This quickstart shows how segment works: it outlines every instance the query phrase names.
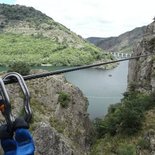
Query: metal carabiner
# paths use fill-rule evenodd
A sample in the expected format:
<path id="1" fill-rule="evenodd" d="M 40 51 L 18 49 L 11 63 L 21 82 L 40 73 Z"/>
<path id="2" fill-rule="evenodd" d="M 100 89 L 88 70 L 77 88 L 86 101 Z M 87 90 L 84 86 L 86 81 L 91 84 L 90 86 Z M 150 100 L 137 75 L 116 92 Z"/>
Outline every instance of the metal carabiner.
<path id="1" fill-rule="evenodd" d="M 11 129 L 13 124 L 14 119 L 13 118 L 12 114 L 11 113 L 11 106 L 9 97 L 7 92 L 3 81 L 1 77 L 0 80 L 0 110 L 5 119 L 9 129 Z"/>
<path id="2" fill-rule="evenodd" d="M 30 94 L 25 82 L 23 78 L 19 73 L 13 72 L 11 73 L 10 73 L 6 75 L 3 77 L 3 81 L 7 80 L 8 79 L 14 80 L 18 82 L 24 95 L 24 107 L 25 113 L 24 118 L 27 123 L 29 123 L 32 117 L 32 112 L 30 106 Z"/>

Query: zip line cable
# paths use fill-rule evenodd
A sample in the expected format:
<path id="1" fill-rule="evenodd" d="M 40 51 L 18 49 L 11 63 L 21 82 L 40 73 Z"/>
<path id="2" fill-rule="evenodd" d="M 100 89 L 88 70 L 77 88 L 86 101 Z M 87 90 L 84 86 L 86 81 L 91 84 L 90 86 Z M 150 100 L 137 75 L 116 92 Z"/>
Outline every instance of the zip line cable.
<path id="1" fill-rule="evenodd" d="M 145 57 L 153 55 L 154 54 L 148 54 L 146 55 L 136 56 L 128 58 L 121 59 L 107 62 L 103 62 L 95 64 L 86 65 L 82 66 L 69 68 L 65 69 L 58 70 L 45 73 L 35 74 L 24 76 L 23 75 L 24 80 L 30 80 L 34 79 L 41 78 L 49 76 L 56 75 L 69 72 L 80 70 L 89 68 L 93 67 L 97 67 L 98 66 L 110 64 L 119 62 L 124 61 L 135 59 L 142 58 L 140 57 Z M 5 85 L 6 84 L 14 83 L 17 81 L 9 79 L 8 80 L 4 80 Z"/>

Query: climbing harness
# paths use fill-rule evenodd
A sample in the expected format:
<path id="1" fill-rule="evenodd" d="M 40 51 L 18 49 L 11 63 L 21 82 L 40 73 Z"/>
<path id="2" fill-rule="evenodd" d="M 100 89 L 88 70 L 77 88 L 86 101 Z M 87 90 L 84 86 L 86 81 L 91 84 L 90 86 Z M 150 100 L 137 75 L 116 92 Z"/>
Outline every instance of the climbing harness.
<path id="1" fill-rule="evenodd" d="M 12 114 L 11 111 L 11 105 L 10 101 L 9 96 L 5 87 L 5 83 L 4 82 L 5 80 L 9 80 L 18 82 L 18 84 L 19 84 L 24 96 L 24 102 L 23 104 L 24 108 L 25 112 L 24 110 L 24 115 L 23 117 L 26 122 L 29 123 L 31 119 L 32 115 L 31 109 L 30 106 L 30 94 L 25 82 L 22 76 L 19 74 L 15 72 L 11 72 L 13 73 L 10 73 L 6 75 L 2 78 L 0 78 L 0 110 L 2 114 L 4 117 L 9 129 L 11 129 L 13 127 L 13 123 L 15 119 Z"/>

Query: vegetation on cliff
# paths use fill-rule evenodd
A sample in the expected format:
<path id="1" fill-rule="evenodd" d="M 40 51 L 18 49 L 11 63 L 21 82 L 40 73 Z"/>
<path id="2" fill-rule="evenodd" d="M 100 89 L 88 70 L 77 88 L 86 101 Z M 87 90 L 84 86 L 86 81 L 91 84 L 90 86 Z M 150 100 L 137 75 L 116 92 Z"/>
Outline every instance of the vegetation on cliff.
<path id="1" fill-rule="evenodd" d="M 115 153 L 114 154 L 124 155 L 126 154 L 131 155 L 136 154 L 136 148 L 139 147 L 143 147 L 140 145 L 147 145 L 142 143 L 148 143 L 146 142 L 142 142 L 143 140 L 142 136 L 145 134 L 146 124 L 147 124 L 146 119 L 147 119 L 146 114 L 147 113 L 153 109 L 154 109 L 155 105 L 154 106 L 155 98 L 154 93 L 149 94 L 142 93 L 135 91 L 130 91 L 132 92 L 125 93 L 121 103 L 116 104 L 109 107 L 108 112 L 104 119 L 97 119 L 94 121 L 94 125 L 95 125 L 98 137 L 99 138 L 97 142 L 94 146 L 92 152 L 92 154 L 98 155 L 102 153 L 103 155 Z"/>
<path id="2" fill-rule="evenodd" d="M 8 67 L 8 71 L 6 72 L 17 72 L 22 75 L 26 75 L 30 74 L 31 68 L 29 64 L 25 62 L 21 61 L 17 62 L 10 63 Z"/>

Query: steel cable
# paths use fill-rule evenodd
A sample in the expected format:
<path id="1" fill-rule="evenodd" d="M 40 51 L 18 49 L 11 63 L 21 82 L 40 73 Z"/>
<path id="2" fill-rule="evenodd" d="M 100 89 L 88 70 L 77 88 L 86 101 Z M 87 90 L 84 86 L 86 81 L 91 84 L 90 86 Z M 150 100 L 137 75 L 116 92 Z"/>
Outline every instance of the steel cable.
<path id="1" fill-rule="evenodd" d="M 45 73 L 35 74 L 24 76 L 23 75 L 24 80 L 30 80 L 34 79 L 41 78 L 49 76 L 56 75 L 69 72 L 80 70 L 89 68 L 93 67 L 97 67 L 98 66 L 110 64 L 119 62 L 124 61 L 135 59 L 138 59 L 142 57 L 147 57 L 152 55 L 154 54 L 147 54 L 145 55 L 135 56 L 128 58 L 127 58 L 116 60 L 111 61 L 107 62 L 102 62 L 100 63 L 87 65 L 75 67 L 64 69 L 53 71 Z M 7 80 L 3 82 L 6 84 L 15 83 L 16 81 L 9 79 L 11 80 Z"/>

